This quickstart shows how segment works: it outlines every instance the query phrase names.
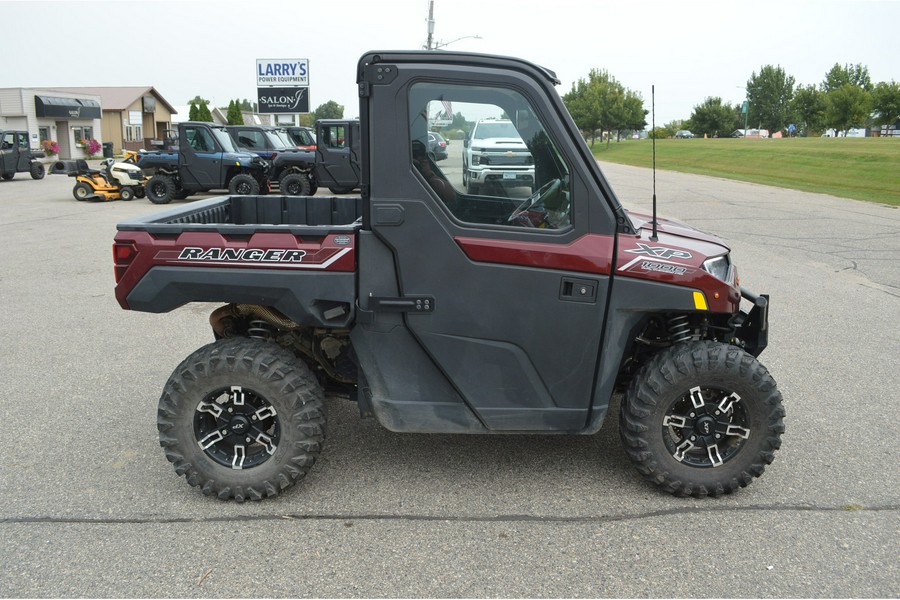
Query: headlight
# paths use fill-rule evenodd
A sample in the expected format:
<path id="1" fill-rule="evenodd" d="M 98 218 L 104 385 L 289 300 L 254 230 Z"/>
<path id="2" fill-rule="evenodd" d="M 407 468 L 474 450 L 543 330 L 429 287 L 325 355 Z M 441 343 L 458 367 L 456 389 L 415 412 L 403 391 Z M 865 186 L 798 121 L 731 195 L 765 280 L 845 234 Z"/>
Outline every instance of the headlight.
<path id="1" fill-rule="evenodd" d="M 730 256 L 726 254 L 724 255 L 708 259 L 703 263 L 702 268 L 709 273 L 724 282 L 729 283 L 729 273 L 731 266 Z"/>

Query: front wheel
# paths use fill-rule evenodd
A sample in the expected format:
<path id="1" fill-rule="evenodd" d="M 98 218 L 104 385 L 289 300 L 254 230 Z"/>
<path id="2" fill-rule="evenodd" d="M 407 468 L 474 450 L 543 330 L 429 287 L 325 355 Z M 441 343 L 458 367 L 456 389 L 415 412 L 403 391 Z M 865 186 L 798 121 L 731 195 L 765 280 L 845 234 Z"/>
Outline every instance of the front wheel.
<path id="1" fill-rule="evenodd" d="M 167 204 L 174 198 L 176 188 L 175 183 L 172 178 L 166 175 L 157 174 L 150 178 L 145 187 L 147 197 L 153 204 Z"/>
<path id="2" fill-rule="evenodd" d="M 158 417 L 159 442 L 178 475 L 184 475 L 191 486 L 200 487 L 203 493 L 224 500 L 233 498 L 239 502 L 275 496 L 304 477 L 314 464 L 325 438 L 325 418 L 323 390 L 304 362 L 286 350 L 272 343 L 244 338 L 228 338 L 208 345 L 194 352 L 176 368 L 165 387 L 159 402 Z"/>
<path id="3" fill-rule="evenodd" d="M 303 174 L 293 173 L 282 178 L 280 185 L 281 194 L 293 196 L 311 196 L 311 188 L 309 178 Z"/>
<path id="4" fill-rule="evenodd" d="M 229 183 L 228 189 L 230 194 L 235 195 L 258 195 L 260 190 L 260 186 L 258 181 L 248 174 L 242 173 L 233 177 Z"/>
<path id="5" fill-rule="evenodd" d="M 119 193 L 121 200 L 126 201 L 130 201 L 134 199 L 135 195 L 134 189 L 129 186 L 122 187 Z"/>
<path id="6" fill-rule="evenodd" d="M 90 197 L 94 195 L 94 191 L 92 187 L 86 183 L 78 181 L 73 188 L 73 195 L 75 199 L 79 201 L 83 201 Z"/>
<path id="7" fill-rule="evenodd" d="M 620 433 L 626 452 L 644 477 L 669 492 L 678 496 L 717 497 L 747 486 L 772 462 L 784 431 L 782 397 L 773 378 L 753 356 L 734 346 L 706 341 L 677 345 L 660 352 L 636 374 L 627 392 L 620 417 Z"/>
<path id="8" fill-rule="evenodd" d="M 45 167 L 42 163 L 38 162 L 33 162 L 30 166 L 30 174 L 33 180 L 38 180 L 43 179 L 45 175 Z"/>

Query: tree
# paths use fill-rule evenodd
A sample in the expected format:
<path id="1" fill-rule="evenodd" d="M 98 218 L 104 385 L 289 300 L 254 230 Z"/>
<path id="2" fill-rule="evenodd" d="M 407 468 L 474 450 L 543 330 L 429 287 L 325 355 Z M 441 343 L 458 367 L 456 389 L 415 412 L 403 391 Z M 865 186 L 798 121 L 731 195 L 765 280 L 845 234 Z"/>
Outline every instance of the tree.
<path id="1" fill-rule="evenodd" d="M 856 65 L 846 64 L 842 66 L 837 63 L 826 73 L 825 79 L 820 86 L 825 93 L 838 90 L 845 85 L 849 85 L 861 88 L 867 91 L 872 91 L 872 86 L 868 70 L 868 68 L 858 63 Z"/>
<path id="2" fill-rule="evenodd" d="M 747 95 L 749 102 L 749 122 L 769 131 L 780 131 L 788 124 L 790 104 L 793 96 L 794 77 L 787 75 L 780 66 L 767 65 L 762 67 L 759 74 L 754 71 L 747 83 Z"/>
<path id="3" fill-rule="evenodd" d="M 239 99 L 230 101 L 227 113 L 227 123 L 230 125 L 243 125 L 244 122 Z"/>
<path id="4" fill-rule="evenodd" d="M 807 85 L 798 87 L 791 104 L 791 109 L 795 119 L 799 122 L 801 131 L 806 135 L 814 131 L 820 131 L 823 126 L 823 121 L 826 105 L 824 92 L 820 91 L 813 85 Z"/>
<path id="5" fill-rule="evenodd" d="M 189 119 L 193 121 L 199 121 L 212 122 L 213 120 L 209 108 L 210 101 L 203 98 L 198 95 L 189 101 L 191 108 L 189 114 Z M 196 113 L 194 110 L 196 107 Z"/>
<path id="6" fill-rule="evenodd" d="M 872 109 L 876 117 L 875 122 L 878 125 L 894 125 L 900 117 L 900 84 L 894 81 L 889 82 L 881 82 L 876 85 L 872 93 Z"/>
<path id="7" fill-rule="evenodd" d="M 595 80 L 596 71 L 592 70 L 587 81 L 583 77 L 573 83 L 572 90 L 562 97 L 569 112 L 579 129 L 590 134 L 592 147 L 596 137 L 596 132 L 600 127 L 602 118 L 601 93 L 597 88 L 598 84 Z"/>
<path id="8" fill-rule="evenodd" d="M 213 120 L 208 104 L 201 104 L 198 108 L 198 120 L 205 122 L 213 122 Z"/>
<path id="9" fill-rule="evenodd" d="M 255 102 L 251 103 L 248 99 L 244 99 L 240 101 L 240 107 L 239 107 L 241 111 L 250 112 L 256 113 L 258 109 L 258 104 Z"/>
<path id="10" fill-rule="evenodd" d="M 589 133 L 592 147 L 598 130 L 602 136 L 604 132 L 621 131 L 627 129 L 642 129 L 646 124 L 645 117 L 647 112 L 643 107 L 643 101 L 639 94 L 625 88 L 605 70 L 592 69 L 587 79 L 582 78 L 573 84 L 571 91 L 564 95 L 563 99 L 573 119 L 581 130 Z"/>
<path id="11" fill-rule="evenodd" d="M 825 124 L 828 128 L 833 128 L 839 131 L 845 131 L 853 127 L 862 127 L 870 115 L 872 103 L 871 95 L 862 88 L 851 84 L 844 84 L 841 88 L 833 90 L 826 95 Z"/>
<path id="12" fill-rule="evenodd" d="M 701 105 L 695 106 L 689 121 L 689 129 L 696 135 L 703 135 L 724 137 L 730 134 L 734 127 L 735 116 L 734 107 L 724 104 L 720 97 L 708 97 Z"/>
<path id="13" fill-rule="evenodd" d="M 315 120 L 326 119 L 343 119 L 344 106 L 337 104 L 335 101 L 331 100 L 317 107 L 314 112 Z"/>

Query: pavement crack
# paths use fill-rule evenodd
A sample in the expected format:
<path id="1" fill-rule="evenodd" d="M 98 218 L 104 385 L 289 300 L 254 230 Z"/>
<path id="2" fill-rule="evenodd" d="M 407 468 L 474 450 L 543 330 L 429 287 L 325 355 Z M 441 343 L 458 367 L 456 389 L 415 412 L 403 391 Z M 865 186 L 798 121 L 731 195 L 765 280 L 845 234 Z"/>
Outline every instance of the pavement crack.
<path id="1" fill-rule="evenodd" d="M 479 523 L 592 524 L 612 523 L 666 517 L 716 513 L 730 514 L 756 512 L 809 513 L 870 513 L 900 511 L 900 505 L 866 506 L 854 504 L 845 504 L 838 506 L 786 505 L 763 505 L 740 507 L 699 508 L 687 507 L 627 514 L 575 516 L 514 514 L 482 515 L 457 515 L 366 513 L 324 513 L 218 516 L 193 518 L 185 517 L 109 518 L 36 516 L 6 517 L 0 518 L 1 524 L 64 524 L 87 525 L 172 524 L 211 524 L 241 522 L 287 521 L 373 521 Z"/>

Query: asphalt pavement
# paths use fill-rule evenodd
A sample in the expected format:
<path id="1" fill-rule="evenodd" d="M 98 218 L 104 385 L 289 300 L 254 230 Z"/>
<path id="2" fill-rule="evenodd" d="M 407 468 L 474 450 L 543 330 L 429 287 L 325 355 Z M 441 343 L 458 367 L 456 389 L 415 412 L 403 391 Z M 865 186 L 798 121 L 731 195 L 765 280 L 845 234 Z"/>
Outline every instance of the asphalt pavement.
<path id="1" fill-rule="evenodd" d="M 678 499 L 658 491 L 639 478 L 619 446 L 615 409 L 596 436 L 478 436 L 394 434 L 359 416 L 354 404 L 330 397 L 327 445 L 308 478 L 277 499 L 239 504 L 207 498 L 176 476 L 158 445 L 154 418 L 160 392 L 171 371 L 186 355 L 211 340 L 207 319 L 212 305 L 191 305 L 160 315 L 123 311 L 115 301 L 111 246 L 117 221 L 160 210 L 146 200 L 103 203 L 74 201 L 71 178 L 56 176 L 33 182 L 26 174 L 0 183 L 0 235 L 4 241 L 0 272 L 0 421 L 4 435 L 0 465 L 0 597 L 378 597 L 382 596 L 679 597 L 899 597 L 900 484 L 897 391 L 900 386 L 900 209 L 763 186 L 660 171 L 656 177 L 660 213 L 722 236 L 731 246 L 744 287 L 771 295 L 770 346 L 761 356 L 784 394 L 786 433 L 774 463 L 748 488 L 721 499 Z M 647 169 L 601 165 L 626 207 L 649 210 L 652 180 Z"/>

